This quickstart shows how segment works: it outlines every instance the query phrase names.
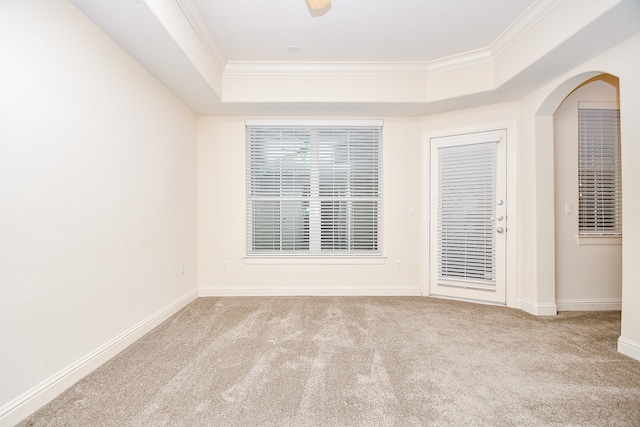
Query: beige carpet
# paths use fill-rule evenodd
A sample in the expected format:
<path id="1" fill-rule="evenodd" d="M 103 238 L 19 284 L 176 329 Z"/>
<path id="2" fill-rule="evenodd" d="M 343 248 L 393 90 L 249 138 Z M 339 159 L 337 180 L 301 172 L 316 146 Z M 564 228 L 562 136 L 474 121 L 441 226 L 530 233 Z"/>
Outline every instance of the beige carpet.
<path id="1" fill-rule="evenodd" d="M 491 426 L 640 426 L 640 363 L 615 352 L 620 329 L 620 312 L 566 313 L 554 318 L 536 318 L 518 310 L 418 297 L 285 297 L 281 298 L 200 298 L 23 422 L 24 426 Z"/>

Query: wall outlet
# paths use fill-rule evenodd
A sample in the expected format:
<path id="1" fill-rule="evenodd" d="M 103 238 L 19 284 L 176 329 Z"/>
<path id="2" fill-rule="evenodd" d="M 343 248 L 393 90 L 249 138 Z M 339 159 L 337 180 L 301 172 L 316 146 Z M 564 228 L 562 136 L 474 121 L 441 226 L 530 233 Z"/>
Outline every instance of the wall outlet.
<path id="1" fill-rule="evenodd" d="M 396 270 L 398 270 L 402 269 L 402 261 L 400 260 L 396 260 L 395 262 L 395 266 Z"/>
<path id="2" fill-rule="evenodd" d="M 228 261 L 226 260 L 222 260 L 221 263 L 221 267 L 223 270 L 227 270 L 228 268 Z"/>

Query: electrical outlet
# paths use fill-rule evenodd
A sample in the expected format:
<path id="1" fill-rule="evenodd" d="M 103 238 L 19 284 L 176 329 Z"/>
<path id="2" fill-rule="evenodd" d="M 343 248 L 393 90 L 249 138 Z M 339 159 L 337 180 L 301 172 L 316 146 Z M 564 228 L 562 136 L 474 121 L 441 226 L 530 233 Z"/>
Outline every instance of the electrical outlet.
<path id="1" fill-rule="evenodd" d="M 228 261 L 226 260 L 222 260 L 221 264 L 221 268 L 224 270 L 227 270 L 228 268 Z"/>
<path id="2" fill-rule="evenodd" d="M 398 270 L 402 269 L 402 261 L 400 260 L 396 260 L 395 262 L 395 266 L 396 270 Z"/>

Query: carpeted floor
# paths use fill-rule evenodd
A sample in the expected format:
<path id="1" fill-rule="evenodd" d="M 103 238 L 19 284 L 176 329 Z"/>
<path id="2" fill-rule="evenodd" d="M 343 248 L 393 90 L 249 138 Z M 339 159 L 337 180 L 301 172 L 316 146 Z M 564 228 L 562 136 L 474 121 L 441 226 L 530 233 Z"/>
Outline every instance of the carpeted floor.
<path id="1" fill-rule="evenodd" d="M 640 426 L 640 363 L 615 351 L 620 329 L 620 312 L 564 313 L 554 318 L 536 318 L 518 310 L 420 297 L 263 297 L 255 298 L 200 298 L 19 424 L 23 426 L 515 426 Z"/>

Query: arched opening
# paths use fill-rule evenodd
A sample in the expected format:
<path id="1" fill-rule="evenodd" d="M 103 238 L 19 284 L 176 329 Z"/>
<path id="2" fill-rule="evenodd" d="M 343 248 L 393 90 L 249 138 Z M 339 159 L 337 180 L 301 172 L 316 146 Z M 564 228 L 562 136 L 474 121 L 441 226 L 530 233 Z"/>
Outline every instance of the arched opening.
<path id="1" fill-rule="evenodd" d="M 620 310 L 622 290 L 622 253 L 620 229 L 615 226 L 621 224 L 621 207 L 617 196 L 621 195 L 620 175 L 619 104 L 619 81 L 617 77 L 607 74 L 600 74 L 580 84 L 560 103 L 553 116 L 554 155 L 555 293 L 557 311 Z"/>
<path id="2" fill-rule="evenodd" d="M 566 80 L 555 88 L 544 98 L 536 112 L 534 119 L 534 160 L 535 190 L 535 224 L 533 232 L 536 245 L 533 255 L 535 259 L 534 269 L 535 277 L 532 290 L 536 303 L 535 309 L 530 311 L 540 315 L 553 315 L 557 313 L 556 296 L 555 210 L 554 155 L 554 114 L 563 101 L 577 88 L 589 80 L 604 73 L 600 70 L 581 73 Z"/>

